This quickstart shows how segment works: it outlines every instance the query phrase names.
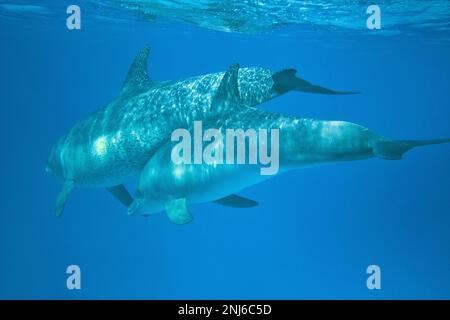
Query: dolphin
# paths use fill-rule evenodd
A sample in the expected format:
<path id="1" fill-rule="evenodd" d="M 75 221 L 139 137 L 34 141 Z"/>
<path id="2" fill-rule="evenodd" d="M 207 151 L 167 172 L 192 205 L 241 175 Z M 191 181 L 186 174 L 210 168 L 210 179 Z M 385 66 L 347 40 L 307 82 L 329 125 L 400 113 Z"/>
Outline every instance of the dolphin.
<path id="1" fill-rule="evenodd" d="M 375 133 L 360 125 L 343 121 L 325 121 L 284 116 L 254 108 L 245 108 L 225 119 L 218 121 L 209 121 L 204 128 L 235 129 L 256 129 L 279 130 L 279 161 L 280 169 L 278 174 L 292 170 L 327 163 L 367 159 L 374 157 L 389 160 L 401 160 L 404 153 L 416 147 L 450 142 L 450 139 L 421 140 L 392 140 Z M 170 220 L 177 224 L 186 224 L 193 220 L 188 205 L 213 201 L 232 195 L 229 200 L 241 203 L 242 199 L 232 194 L 274 176 L 261 174 L 259 165 L 249 164 L 218 164 L 214 162 L 198 164 L 174 163 L 170 157 L 176 142 L 168 141 L 164 146 L 160 147 L 148 162 L 140 174 L 136 199 L 129 208 L 129 214 L 138 214 L 147 215 L 165 210 Z M 214 141 L 216 152 L 220 147 L 225 154 L 225 144 Z M 249 143 L 245 143 L 246 154 L 249 154 Z M 259 145 L 263 143 L 258 135 Z M 248 203 L 248 207 L 257 204 Z"/>
<path id="2" fill-rule="evenodd" d="M 149 77 L 147 67 L 150 48 L 146 45 L 137 55 L 128 72 L 119 97 L 91 115 L 73 126 L 66 135 L 62 136 L 53 147 L 48 158 L 46 169 L 63 179 L 63 186 L 58 196 L 55 209 L 57 216 L 61 215 L 68 197 L 74 187 L 101 187 L 105 188 L 127 207 L 133 200 L 122 183 L 130 177 L 137 176 L 155 151 L 163 144 L 174 128 L 186 127 L 194 120 L 213 118 L 220 118 L 225 110 L 230 110 L 238 106 L 255 106 L 292 90 L 322 94 L 351 94 L 356 92 L 341 92 L 318 86 L 297 77 L 295 69 L 287 69 L 274 73 L 270 70 L 258 67 L 240 68 L 237 64 L 231 65 L 227 71 L 198 76 L 179 81 L 152 82 Z M 230 84 L 238 82 L 237 87 Z"/>

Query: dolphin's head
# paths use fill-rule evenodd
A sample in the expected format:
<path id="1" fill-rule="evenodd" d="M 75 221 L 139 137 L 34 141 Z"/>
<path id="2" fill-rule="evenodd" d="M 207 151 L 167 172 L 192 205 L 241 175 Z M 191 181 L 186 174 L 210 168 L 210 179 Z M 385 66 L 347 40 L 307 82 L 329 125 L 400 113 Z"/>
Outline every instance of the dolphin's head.
<path id="1" fill-rule="evenodd" d="M 63 148 L 64 138 L 65 137 L 61 137 L 58 141 L 52 148 L 49 156 L 47 160 L 46 169 L 47 172 L 52 173 L 58 176 L 63 176 L 63 169 L 61 153 Z"/>

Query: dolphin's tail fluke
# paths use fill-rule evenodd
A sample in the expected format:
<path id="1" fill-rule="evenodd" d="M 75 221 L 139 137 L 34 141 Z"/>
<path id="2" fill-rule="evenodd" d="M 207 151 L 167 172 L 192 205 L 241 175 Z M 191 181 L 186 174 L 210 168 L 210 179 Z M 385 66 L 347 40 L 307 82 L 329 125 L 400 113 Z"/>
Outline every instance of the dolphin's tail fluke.
<path id="1" fill-rule="evenodd" d="M 337 95 L 341 95 L 356 94 L 360 92 L 346 91 L 338 91 L 334 90 L 311 84 L 311 83 L 296 76 L 297 70 L 293 69 L 286 69 L 273 74 L 272 77 L 274 84 L 272 89 L 281 94 L 292 90 L 305 92 L 318 94 Z"/>
<path id="2" fill-rule="evenodd" d="M 412 149 L 416 147 L 437 144 L 450 143 L 450 139 L 436 139 L 434 140 L 400 140 L 396 141 L 384 140 L 380 140 L 375 142 L 373 147 L 373 151 L 375 156 L 383 159 L 392 160 L 398 160 L 402 159 L 403 154 Z"/>

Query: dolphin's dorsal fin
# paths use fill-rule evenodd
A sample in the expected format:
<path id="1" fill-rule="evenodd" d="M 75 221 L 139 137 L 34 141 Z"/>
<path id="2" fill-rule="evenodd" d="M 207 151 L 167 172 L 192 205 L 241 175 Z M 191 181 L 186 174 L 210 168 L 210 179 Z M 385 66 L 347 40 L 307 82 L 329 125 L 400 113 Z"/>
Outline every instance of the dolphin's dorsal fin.
<path id="1" fill-rule="evenodd" d="M 241 103 L 239 88 L 238 79 L 239 65 L 240 64 L 236 63 L 229 66 L 223 77 L 215 95 L 213 98 L 211 107 L 213 112 L 221 113 L 232 108 L 234 108 Z"/>
<path id="2" fill-rule="evenodd" d="M 177 199 L 171 200 L 165 202 L 165 210 L 166 208 L 167 215 L 171 222 L 175 223 L 176 224 L 185 224 L 190 223 L 193 219 L 193 218 L 187 207 L 187 203 L 186 198 L 181 198 Z"/>
<path id="3" fill-rule="evenodd" d="M 129 69 L 128 73 L 122 87 L 121 95 L 123 95 L 135 92 L 141 92 L 147 89 L 151 86 L 151 81 L 148 75 L 148 71 L 147 67 L 149 54 L 151 46 L 147 45 L 143 48 L 142 48 L 135 58 Z"/>

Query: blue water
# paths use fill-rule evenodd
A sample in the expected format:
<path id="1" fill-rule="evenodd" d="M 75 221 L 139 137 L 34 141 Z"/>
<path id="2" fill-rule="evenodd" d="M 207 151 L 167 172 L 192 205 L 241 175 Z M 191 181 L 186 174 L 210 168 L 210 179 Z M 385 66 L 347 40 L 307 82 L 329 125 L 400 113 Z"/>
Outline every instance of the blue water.
<path id="1" fill-rule="evenodd" d="M 323 28 L 315 17 L 308 27 L 292 24 L 248 32 L 223 32 L 220 21 L 208 20 L 214 27 L 200 26 L 192 21 L 130 18 L 128 13 L 107 16 L 104 10 L 97 15 L 91 0 L 86 15 L 82 15 L 82 30 L 68 31 L 65 24 L 65 2 L 38 1 L 39 9 L 17 10 L 27 2 L 19 1 L 13 4 L 0 2 L 0 131 L 1 136 L 0 298 L 147 298 L 151 299 L 244 298 L 264 299 L 333 298 L 381 299 L 386 298 L 450 298 L 450 145 L 429 146 L 412 151 L 401 161 L 368 160 L 328 165 L 287 173 L 245 190 L 241 194 L 259 201 L 259 207 L 240 210 L 209 204 L 192 206 L 195 222 L 184 226 L 172 225 L 162 213 L 148 218 L 127 216 L 124 208 L 103 189 L 76 189 L 71 196 L 61 219 L 54 217 L 54 204 L 62 182 L 45 172 L 45 163 L 51 147 L 71 126 L 116 97 L 134 55 L 146 42 L 153 46 L 149 66 L 151 78 L 158 80 L 177 79 L 226 69 L 229 64 L 237 61 L 243 66 L 261 66 L 276 70 L 291 67 L 298 68 L 300 77 L 336 89 L 362 91 L 358 96 L 322 96 L 293 92 L 264 104 L 259 108 L 305 117 L 356 122 L 386 136 L 398 139 L 424 139 L 450 137 L 450 48 L 448 24 L 449 1 L 435 1 L 441 10 L 425 11 L 419 8 L 420 1 L 411 2 L 411 12 L 427 12 L 410 20 L 407 28 L 402 20 L 380 32 L 348 28 Z M 80 265 L 82 273 L 82 290 L 66 289 L 66 267 L 72 264 Z M 372 264 L 380 265 L 382 274 L 382 290 L 368 290 L 366 268 Z M 430 13 L 439 27 L 428 27 Z M 365 26 L 364 10 L 360 20 L 352 23 Z M 133 190 L 134 180 L 127 184 Z"/>

